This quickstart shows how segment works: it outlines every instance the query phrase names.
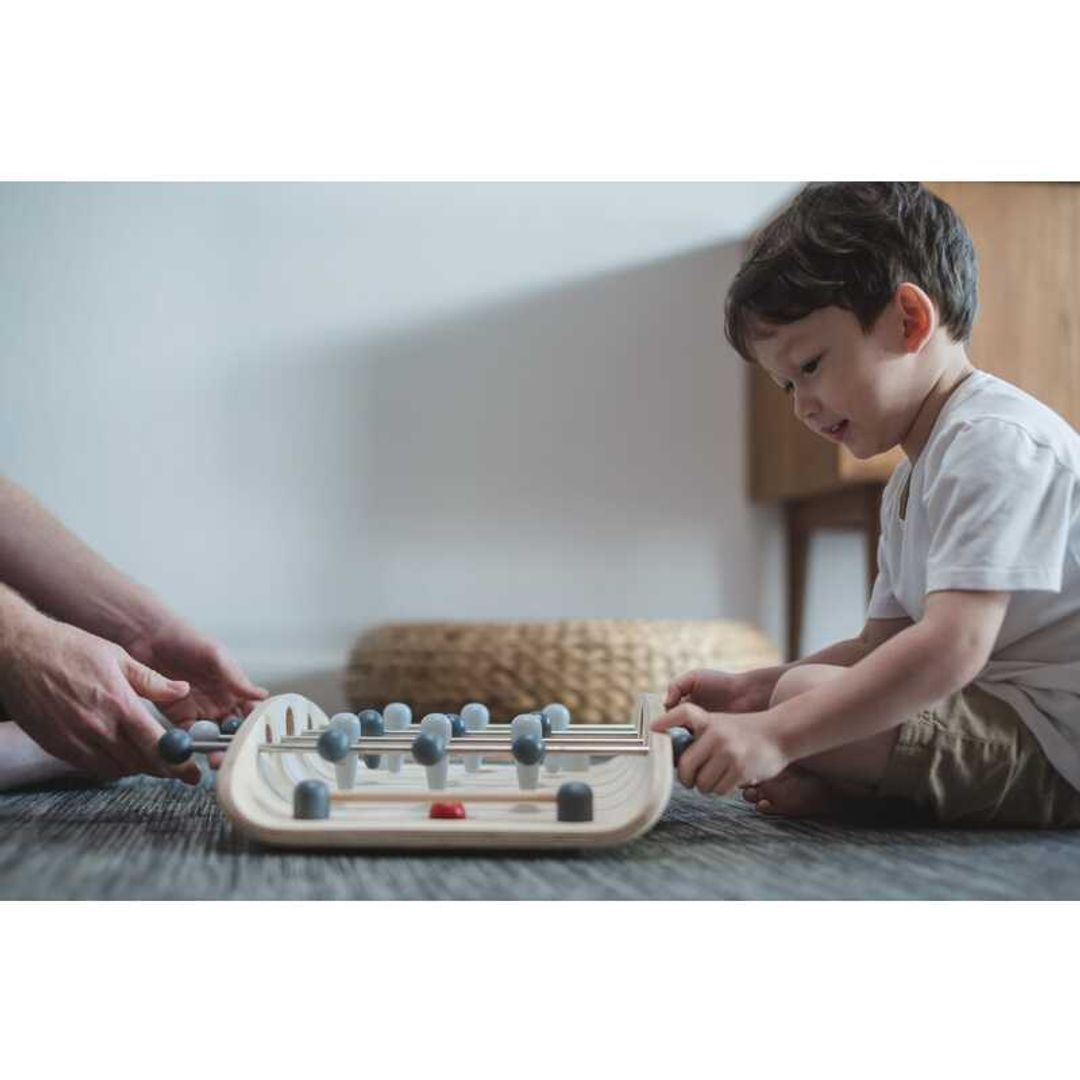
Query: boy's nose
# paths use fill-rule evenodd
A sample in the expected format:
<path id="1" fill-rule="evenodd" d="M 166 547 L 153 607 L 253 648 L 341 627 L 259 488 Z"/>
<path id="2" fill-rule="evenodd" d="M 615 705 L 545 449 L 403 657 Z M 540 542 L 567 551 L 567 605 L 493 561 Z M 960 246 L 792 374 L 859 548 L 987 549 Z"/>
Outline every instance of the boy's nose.
<path id="1" fill-rule="evenodd" d="M 808 422 L 811 418 L 819 412 L 819 405 L 813 397 L 808 395 L 804 396 L 797 391 L 795 393 L 794 408 L 795 414 L 798 419 L 804 423 Z"/>

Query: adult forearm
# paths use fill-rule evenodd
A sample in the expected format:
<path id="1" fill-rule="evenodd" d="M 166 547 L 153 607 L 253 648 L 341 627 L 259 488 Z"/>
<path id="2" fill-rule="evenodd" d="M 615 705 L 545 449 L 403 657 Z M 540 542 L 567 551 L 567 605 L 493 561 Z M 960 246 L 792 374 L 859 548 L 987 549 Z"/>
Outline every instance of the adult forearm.
<path id="1" fill-rule="evenodd" d="M 9 479 L 0 476 L 0 582 L 11 587 L 44 612 L 110 640 L 122 641 L 163 618 L 167 610 L 151 592 L 122 574 L 63 525 L 32 496 Z"/>
<path id="2" fill-rule="evenodd" d="M 786 701 L 771 710 L 777 737 L 793 761 L 878 734 L 899 725 L 905 718 L 963 687 L 978 673 L 985 659 L 961 640 L 951 640 L 922 624 L 916 624 L 878 646 L 841 676 Z"/>
<path id="3" fill-rule="evenodd" d="M 18 644 L 29 631 L 45 617 L 14 590 L 0 582 L 0 693 L 3 689 L 3 683 Z"/>

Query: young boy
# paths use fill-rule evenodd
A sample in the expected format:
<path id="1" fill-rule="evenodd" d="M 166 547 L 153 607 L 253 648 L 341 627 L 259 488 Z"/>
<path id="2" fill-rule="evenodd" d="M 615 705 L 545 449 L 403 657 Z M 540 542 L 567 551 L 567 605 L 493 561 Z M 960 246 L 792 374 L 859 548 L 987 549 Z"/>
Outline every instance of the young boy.
<path id="1" fill-rule="evenodd" d="M 744 359 L 758 363 L 790 398 L 797 417 L 818 435 L 865 459 L 899 445 L 907 456 L 887 483 L 882 502 L 879 570 L 862 633 L 794 664 L 738 674 L 692 671 L 671 685 L 657 731 L 683 725 L 696 737 L 679 762 L 680 781 L 703 792 L 729 793 L 739 789 L 760 811 L 794 815 L 832 813 L 858 802 L 883 799 L 939 821 L 1040 826 L 1080 826 L 1080 436 L 1056 413 L 1005 381 L 975 369 L 966 352 L 976 309 L 977 262 L 967 230 L 949 206 L 916 183 L 810 185 L 760 233 L 731 286 L 726 305 L 726 336 Z"/>

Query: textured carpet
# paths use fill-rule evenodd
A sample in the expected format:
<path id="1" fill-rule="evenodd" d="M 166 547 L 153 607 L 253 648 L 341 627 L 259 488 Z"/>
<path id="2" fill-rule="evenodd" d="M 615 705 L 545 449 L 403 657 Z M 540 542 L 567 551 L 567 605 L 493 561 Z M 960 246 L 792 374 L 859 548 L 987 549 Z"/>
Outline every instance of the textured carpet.
<path id="1" fill-rule="evenodd" d="M 236 834 L 223 818 L 209 789 L 190 789 L 174 781 L 136 778 L 98 787 L 50 786 L 0 794 L 0 899 L 1042 899 L 1080 899 L 1080 832 L 976 831 L 848 825 L 763 818 L 738 801 L 708 799 L 678 788 L 662 821 L 646 836 L 620 849 L 572 855 L 501 854 L 497 855 L 291 853 L 265 848 Z"/>

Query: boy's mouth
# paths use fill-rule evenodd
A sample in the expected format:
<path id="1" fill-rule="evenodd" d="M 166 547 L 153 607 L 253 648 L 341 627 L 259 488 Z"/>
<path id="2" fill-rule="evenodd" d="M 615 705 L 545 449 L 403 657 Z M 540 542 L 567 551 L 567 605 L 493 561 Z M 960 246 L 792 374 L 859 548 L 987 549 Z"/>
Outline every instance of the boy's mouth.
<path id="1" fill-rule="evenodd" d="M 845 419 L 838 422 L 830 427 L 820 429 L 825 436 L 838 441 L 843 441 L 849 422 Z"/>

